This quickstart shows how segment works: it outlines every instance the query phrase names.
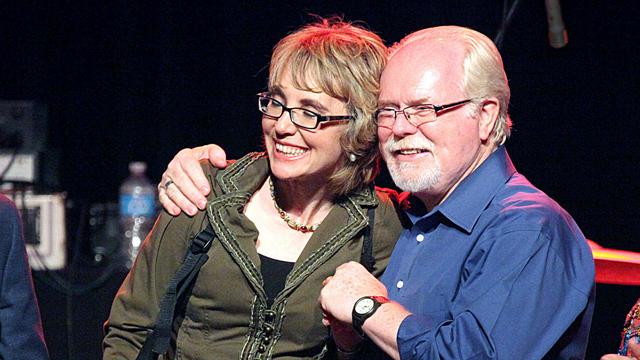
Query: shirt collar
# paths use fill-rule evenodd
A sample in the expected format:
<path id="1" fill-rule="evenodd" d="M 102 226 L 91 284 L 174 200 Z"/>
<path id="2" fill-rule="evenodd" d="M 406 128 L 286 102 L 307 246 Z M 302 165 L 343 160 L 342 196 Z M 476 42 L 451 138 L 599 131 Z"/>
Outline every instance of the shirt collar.
<path id="1" fill-rule="evenodd" d="M 430 218 L 438 213 L 465 231 L 470 233 L 483 211 L 494 197 L 498 190 L 516 171 L 514 166 L 504 146 L 500 146 L 475 170 L 463 180 L 444 202 L 440 204 L 426 214 L 420 211 L 408 211 L 407 215 L 413 224 L 423 219 Z M 419 200 L 415 199 L 411 201 L 412 209 Z"/>

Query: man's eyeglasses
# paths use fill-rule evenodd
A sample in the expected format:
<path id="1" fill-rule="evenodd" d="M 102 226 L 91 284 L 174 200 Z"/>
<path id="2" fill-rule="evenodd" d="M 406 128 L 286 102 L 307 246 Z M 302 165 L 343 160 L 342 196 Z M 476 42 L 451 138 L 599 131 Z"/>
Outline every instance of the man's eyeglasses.
<path id="1" fill-rule="evenodd" d="M 405 107 L 404 109 L 398 110 L 391 108 L 379 108 L 374 114 L 374 120 L 378 127 L 383 127 L 392 128 L 399 113 L 402 113 L 409 122 L 416 127 L 418 127 L 426 123 L 436 121 L 438 113 L 446 109 L 453 108 L 463 105 L 472 101 L 474 99 L 467 99 L 465 100 L 459 101 L 444 105 L 421 104 Z"/>
<path id="2" fill-rule="evenodd" d="M 288 112 L 291 120 L 297 127 L 308 129 L 316 129 L 321 122 L 344 120 L 352 120 L 355 118 L 350 115 L 328 116 L 321 115 L 313 111 L 303 108 L 296 107 L 290 108 L 286 106 L 279 101 L 268 96 L 268 93 L 258 93 L 258 109 L 266 116 L 272 119 L 278 119 L 283 115 L 285 111 Z"/>

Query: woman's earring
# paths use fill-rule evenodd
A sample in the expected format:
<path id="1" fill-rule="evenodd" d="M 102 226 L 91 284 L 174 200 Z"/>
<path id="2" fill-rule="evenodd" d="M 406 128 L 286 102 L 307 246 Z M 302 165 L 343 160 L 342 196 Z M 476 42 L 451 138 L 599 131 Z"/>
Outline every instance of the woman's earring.
<path id="1" fill-rule="evenodd" d="M 355 154 L 351 153 L 350 153 L 348 157 L 350 158 L 348 159 L 352 162 L 355 162 L 356 160 L 357 159 Z"/>

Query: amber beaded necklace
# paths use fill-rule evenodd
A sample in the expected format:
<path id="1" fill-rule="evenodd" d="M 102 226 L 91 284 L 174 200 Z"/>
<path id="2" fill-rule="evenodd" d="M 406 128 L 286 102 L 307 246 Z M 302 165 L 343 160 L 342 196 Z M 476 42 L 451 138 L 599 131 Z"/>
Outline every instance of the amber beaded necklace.
<path id="1" fill-rule="evenodd" d="M 291 229 L 304 233 L 312 232 L 316 231 L 320 224 L 316 224 L 310 225 L 302 224 L 292 219 L 288 213 L 281 208 L 278 204 L 276 199 L 275 190 L 271 177 L 268 178 L 269 183 L 270 191 L 274 206 L 281 218 Z"/>

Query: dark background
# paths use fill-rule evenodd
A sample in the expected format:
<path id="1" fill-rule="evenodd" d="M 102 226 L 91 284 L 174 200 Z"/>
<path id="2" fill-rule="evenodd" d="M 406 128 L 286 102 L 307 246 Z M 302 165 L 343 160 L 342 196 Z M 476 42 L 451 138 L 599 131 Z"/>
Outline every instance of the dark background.
<path id="1" fill-rule="evenodd" d="M 119 183 L 128 175 L 127 163 L 135 159 L 148 162 L 150 179 L 156 183 L 169 160 L 181 148 L 213 142 L 224 146 L 232 159 L 259 148 L 260 128 L 254 94 L 265 88 L 270 51 L 279 38 L 311 20 L 309 13 L 323 15 L 342 14 L 349 20 L 362 20 L 390 44 L 411 32 L 428 26 L 453 24 L 471 27 L 494 39 L 502 20 L 503 2 L 495 0 L 477 1 L 444 0 L 422 1 L 348 1 L 300 2 L 194 1 L 187 4 L 166 0 L 54 1 L 0 1 L 0 99 L 35 99 L 49 106 L 48 150 L 60 152 L 59 189 L 67 192 L 67 198 L 78 203 L 116 201 Z M 639 159 L 638 148 L 640 5 L 636 0 L 602 1 L 562 1 L 563 16 L 569 33 L 569 46 L 555 50 L 548 45 L 544 0 L 519 1 L 501 48 L 512 92 L 511 113 L 515 126 L 507 147 L 519 171 L 555 199 L 573 215 L 587 237 L 605 246 L 640 251 L 636 236 L 640 227 L 635 208 L 640 202 L 636 166 Z M 599 285 L 598 307 L 594 321 L 589 359 L 615 349 L 625 313 L 639 294 L 638 288 Z M 73 352 L 66 346 L 73 341 L 45 323 L 52 358 L 98 354 L 89 335 L 84 342 L 76 339 Z M 103 295 L 105 305 L 85 303 L 75 309 L 100 317 L 95 323 L 100 324 L 108 310 L 109 295 Z M 76 335 L 98 326 L 76 318 Z M 47 299 L 40 298 L 45 320 L 54 319 Z M 51 300 L 59 314 L 66 303 L 59 304 Z M 384 176 L 379 184 L 390 185 Z M 73 328 L 66 317 L 66 330 Z"/>

